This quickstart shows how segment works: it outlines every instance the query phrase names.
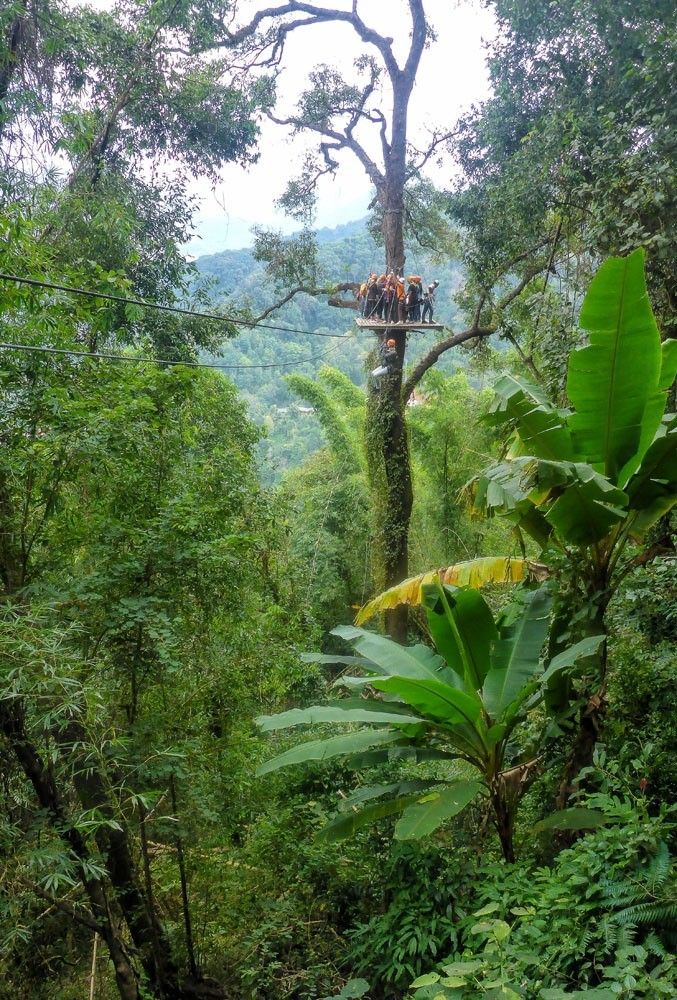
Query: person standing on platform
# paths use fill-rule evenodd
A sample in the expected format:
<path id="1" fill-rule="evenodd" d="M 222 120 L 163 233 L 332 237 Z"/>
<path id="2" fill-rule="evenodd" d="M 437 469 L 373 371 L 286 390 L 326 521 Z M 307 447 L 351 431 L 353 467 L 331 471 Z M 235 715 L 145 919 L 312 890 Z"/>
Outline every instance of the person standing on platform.
<path id="1" fill-rule="evenodd" d="M 439 281 L 435 280 L 429 284 L 423 298 L 422 323 L 433 322 L 434 307 L 436 290 L 439 285 Z M 428 321 L 426 318 L 427 314 L 429 317 Z"/>
<path id="2" fill-rule="evenodd" d="M 395 293 L 394 314 L 395 322 L 400 323 L 405 323 L 407 318 L 406 297 L 404 278 L 398 275 L 395 284 Z"/>
<path id="3" fill-rule="evenodd" d="M 385 317 L 385 308 L 386 304 L 385 297 L 387 279 L 384 273 L 378 277 L 376 285 L 377 291 L 377 300 L 375 312 L 376 318 L 382 321 Z"/>
<path id="4" fill-rule="evenodd" d="M 366 294 L 365 309 L 364 314 L 366 318 L 372 318 L 376 312 L 378 296 L 377 281 L 377 276 L 372 273 L 369 277 L 367 284 Z"/>

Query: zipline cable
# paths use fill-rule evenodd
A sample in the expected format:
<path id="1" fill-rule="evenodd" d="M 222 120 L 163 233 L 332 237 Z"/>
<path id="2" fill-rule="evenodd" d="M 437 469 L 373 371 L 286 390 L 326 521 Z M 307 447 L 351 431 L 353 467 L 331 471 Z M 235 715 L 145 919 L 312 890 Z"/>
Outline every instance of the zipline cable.
<path id="1" fill-rule="evenodd" d="M 145 308 L 198 318 L 214 320 L 252 328 L 339 339 L 349 339 L 346 335 L 333 334 L 267 324 L 226 315 L 202 312 L 174 306 L 170 306 L 137 298 L 133 298 L 52 282 L 0 272 L 0 280 L 90 297 L 104 299 L 124 304 L 136 305 Z"/>
<path id="2" fill-rule="evenodd" d="M 29 352 L 43 353 L 134 363 L 144 363 L 171 366 L 180 366 L 223 370 L 268 369 L 286 367 L 293 367 L 319 360 L 332 354 L 339 349 L 337 345 L 325 351 L 307 358 L 291 361 L 262 364 L 238 365 L 216 364 L 140 357 L 64 349 L 13 343 L 0 343 L 0 350 L 15 350 Z"/>

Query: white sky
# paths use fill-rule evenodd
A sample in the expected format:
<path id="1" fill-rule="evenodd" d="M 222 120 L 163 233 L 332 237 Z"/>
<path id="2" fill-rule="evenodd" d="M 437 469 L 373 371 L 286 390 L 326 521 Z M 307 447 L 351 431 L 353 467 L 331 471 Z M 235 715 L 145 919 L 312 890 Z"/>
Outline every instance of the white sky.
<path id="1" fill-rule="evenodd" d="M 409 128 L 410 140 L 424 148 L 426 130 L 452 127 L 460 113 L 489 94 L 483 44 L 494 36 L 495 26 L 491 13 L 477 0 L 426 0 L 425 10 L 439 37 L 424 53 L 410 105 Z M 267 121 L 262 125 L 259 162 L 246 169 L 236 165 L 226 165 L 216 188 L 203 181 L 196 181 L 191 189 L 201 203 L 195 219 L 198 236 L 186 246 L 186 252 L 197 255 L 246 246 L 251 242 L 250 227 L 256 223 L 289 231 L 298 229 L 299 223 L 286 218 L 274 205 L 309 144 L 301 137 L 290 138 L 286 130 Z M 355 58 L 365 50 L 349 26 L 333 24 L 303 28 L 288 39 L 278 93 L 285 95 L 279 113 L 292 111 L 297 94 L 303 89 L 309 69 L 324 62 L 348 73 Z M 321 183 L 316 225 L 320 227 L 351 221 L 365 214 L 371 190 L 363 170 L 348 151 L 341 155 L 341 168 L 335 179 L 324 178 Z M 405 0 L 361 0 L 358 11 L 367 24 L 396 39 L 396 56 L 404 52 L 408 43 L 409 20 Z M 432 167 L 429 175 L 443 185 L 453 175 L 453 164 L 445 162 L 441 168 Z M 350 0 L 334 0 L 334 5 L 350 9 Z M 261 5 L 247 0 L 243 12 Z"/>

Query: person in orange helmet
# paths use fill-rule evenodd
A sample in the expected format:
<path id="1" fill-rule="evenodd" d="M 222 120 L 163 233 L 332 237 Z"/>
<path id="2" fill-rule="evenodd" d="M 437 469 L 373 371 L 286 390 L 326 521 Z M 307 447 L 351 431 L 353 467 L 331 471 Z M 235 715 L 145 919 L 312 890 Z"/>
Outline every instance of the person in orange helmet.
<path id="1" fill-rule="evenodd" d="M 396 341 L 391 338 L 382 343 L 380 351 L 382 360 L 382 364 L 371 372 L 372 378 L 379 378 L 384 375 L 391 374 L 397 369 L 398 363 L 397 348 Z"/>

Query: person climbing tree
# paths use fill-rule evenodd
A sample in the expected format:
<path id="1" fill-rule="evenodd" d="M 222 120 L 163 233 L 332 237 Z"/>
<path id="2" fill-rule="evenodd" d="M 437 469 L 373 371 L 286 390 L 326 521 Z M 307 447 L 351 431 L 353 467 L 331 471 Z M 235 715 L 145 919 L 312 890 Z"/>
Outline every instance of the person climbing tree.
<path id="1" fill-rule="evenodd" d="M 392 374 L 398 369 L 398 361 L 396 343 L 394 339 L 390 338 L 382 342 L 379 351 L 381 358 L 382 364 L 371 372 L 373 378 L 378 379 L 387 374 Z"/>

